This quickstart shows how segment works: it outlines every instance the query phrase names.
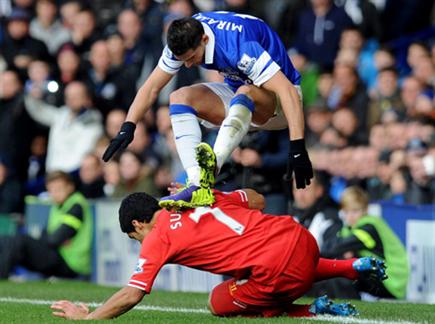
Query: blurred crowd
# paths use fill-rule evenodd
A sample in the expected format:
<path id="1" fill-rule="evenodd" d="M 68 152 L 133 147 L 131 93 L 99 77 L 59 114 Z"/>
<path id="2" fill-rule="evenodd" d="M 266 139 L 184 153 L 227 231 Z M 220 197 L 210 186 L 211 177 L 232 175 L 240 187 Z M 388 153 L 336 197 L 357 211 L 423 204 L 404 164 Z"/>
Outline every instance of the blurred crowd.
<path id="1" fill-rule="evenodd" d="M 72 174 L 80 192 L 87 198 L 122 197 L 131 192 L 144 191 L 157 197 L 167 194 L 166 189 L 172 180 L 183 182 L 186 177 L 175 148 L 167 104 L 171 91 L 196 82 L 222 81 L 221 75 L 198 68 L 182 69 L 160 95 L 156 105 L 137 126 L 133 143 L 112 161 L 103 164 L 101 157 L 110 140 L 117 134 L 137 90 L 155 66 L 165 43 L 165 31 L 173 20 L 199 11 L 226 10 L 255 15 L 267 21 L 282 37 L 292 61 L 303 77 L 302 86 L 306 119 L 306 140 L 312 162 L 332 200 L 338 202 L 343 191 L 347 186 L 358 185 L 368 190 L 370 200 L 390 200 L 400 203 L 426 204 L 435 202 L 435 39 L 433 1 L 273 0 L 269 1 L 229 0 L 136 0 L 114 1 L 46 0 L 4 0 L 0 5 L 0 213 L 23 212 L 24 195 L 39 195 L 45 191 L 45 173 L 59 170 Z M 235 151 L 218 178 L 219 188 L 253 187 L 266 196 L 269 206 L 266 212 L 287 213 L 292 190 L 282 177 L 286 169 L 288 132 L 250 132 Z M 206 141 L 213 142 L 216 130 L 204 130 Z"/>

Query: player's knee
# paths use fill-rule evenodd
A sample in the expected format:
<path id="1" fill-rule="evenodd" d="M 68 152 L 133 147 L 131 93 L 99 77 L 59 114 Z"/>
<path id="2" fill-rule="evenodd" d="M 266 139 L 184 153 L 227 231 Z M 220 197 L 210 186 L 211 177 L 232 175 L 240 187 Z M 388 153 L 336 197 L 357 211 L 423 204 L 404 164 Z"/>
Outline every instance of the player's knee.
<path id="1" fill-rule="evenodd" d="M 212 298 L 213 294 L 213 290 L 212 292 L 210 292 L 208 300 L 208 308 L 212 315 L 219 316 L 219 315 L 215 310 L 213 306 Z"/>
<path id="2" fill-rule="evenodd" d="M 252 93 L 254 89 L 255 86 L 251 85 L 242 85 L 237 89 L 236 94 L 242 94 L 247 95 L 247 96 L 252 98 Z"/>
<path id="3" fill-rule="evenodd" d="M 170 104 L 182 104 L 186 105 L 193 106 L 195 99 L 194 91 L 189 87 L 183 87 L 179 89 L 178 89 L 171 93 L 169 98 L 170 102 Z"/>

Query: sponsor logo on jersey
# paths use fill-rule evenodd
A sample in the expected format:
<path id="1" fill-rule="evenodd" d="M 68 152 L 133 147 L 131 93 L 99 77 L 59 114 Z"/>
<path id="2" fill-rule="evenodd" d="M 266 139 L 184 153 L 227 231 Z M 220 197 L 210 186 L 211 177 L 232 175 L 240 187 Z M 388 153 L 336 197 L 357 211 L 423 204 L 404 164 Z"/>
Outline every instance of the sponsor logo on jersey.
<path id="1" fill-rule="evenodd" d="M 244 73 L 248 75 L 250 74 L 254 65 L 256 61 L 256 59 L 255 57 L 251 57 L 246 54 L 243 54 L 242 58 L 240 60 L 237 65 L 238 69 L 242 71 Z"/>
<path id="2" fill-rule="evenodd" d="M 139 258 L 136 264 L 136 265 L 135 269 L 134 274 L 142 273 L 143 271 L 143 266 L 147 261 L 147 259 L 143 258 Z"/>

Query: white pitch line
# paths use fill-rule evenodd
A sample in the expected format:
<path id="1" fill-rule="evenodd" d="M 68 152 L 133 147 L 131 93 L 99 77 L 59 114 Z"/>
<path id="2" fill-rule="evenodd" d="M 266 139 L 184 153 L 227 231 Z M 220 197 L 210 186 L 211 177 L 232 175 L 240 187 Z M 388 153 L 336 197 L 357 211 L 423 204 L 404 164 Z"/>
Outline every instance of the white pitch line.
<path id="1" fill-rule="evenodd" d="M 365 319 L 354 317 L 337 317 L 326 315 L 320 315 L 322 316 L 304 318 L 305 320 L 318 321 L 326 321 L 347 324 L 410 324 L 425 323 L 423 322 L 418 322 L 398 320 L 393 321 L 372 319 Z M 199 308 L 188 308 L 166 307 L 147 305 L 139 305 L 134 308 L 134 310 L 151 311 L 155 311 L 179 313 L 186 313 L 207 314 L 211 313 L 207 309 Z M 0 297 L 0 302 L 11 303 L 17 303 L 39 305 L 51 305 L 56 301 L 35 299 L 28 299 L 8 297 Z M 94 302 L 87 303 L 87 305 L 91 307 L 98 307 L 102 305 L 102 303 Z"/>
<path id="2" fill-rule="evenodd" d="M 136 310 L 142 310 L 155 311 L 170 312 L 193 313 L 211 313 L 207 309 L 191 308 L 166 307 L 148 305 L 139 305 L 133 308 Z M 28 299 L 17 298 L 9 297 L 0 297 L 0 302 L 13 303 L 19 303 L 39 305 L 52 305 L 55 301 L 48 300 Z M 102 305 L 102 303 L 92 302 L 86 304 L 91 307 L 98 307 Z"/>

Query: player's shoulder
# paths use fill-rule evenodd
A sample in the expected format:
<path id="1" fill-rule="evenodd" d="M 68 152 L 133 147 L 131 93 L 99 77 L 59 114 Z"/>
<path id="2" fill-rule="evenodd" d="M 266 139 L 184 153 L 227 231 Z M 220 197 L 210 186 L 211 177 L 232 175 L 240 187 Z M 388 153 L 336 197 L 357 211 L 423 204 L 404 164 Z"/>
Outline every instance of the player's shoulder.
<path id="1" fill-rule="evenodd" d="M 221 191 L 214 189 L 213 192 L 215 196 L 216 200 L 216 203 L 228 200 L 235 199 L 239 200 L 243 202 L 247 202 L 248 198 L 246 192 L 240 189 L 232 191 Z"/>

